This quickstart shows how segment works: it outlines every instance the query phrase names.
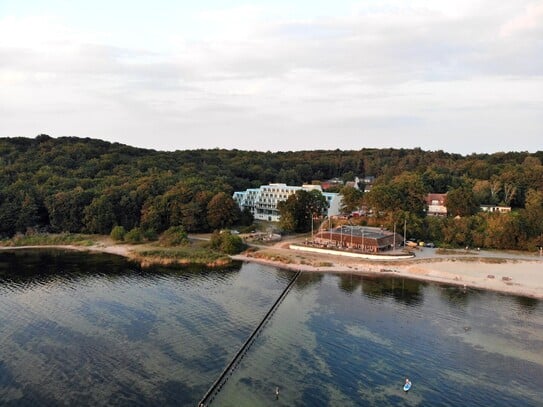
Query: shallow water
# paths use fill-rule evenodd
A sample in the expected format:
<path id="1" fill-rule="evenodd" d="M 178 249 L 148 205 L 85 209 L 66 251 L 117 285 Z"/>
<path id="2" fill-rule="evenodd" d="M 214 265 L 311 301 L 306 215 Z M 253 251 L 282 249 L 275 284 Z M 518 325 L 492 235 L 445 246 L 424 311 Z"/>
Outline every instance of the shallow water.
<path id="1" fill-rule="evenodd" d="M 543 308 L 540 302 L 530 299 L 436 285 L 409 280 L 364 278 L 355 276 L 305 275 L 285 300 L 214 401 L 212 406 L 356 406 L 360 405 L 429 406 L 539 406 L 543 405 Z M 402 389 L 406 376 L 414 383 L 412 389 L 406 394 Z M 275 388 L 279 386 L 279 399 L 275 397 Z"/>
<path id="2" fill-rule="evenodd" d="M 241 269 L 226 271 L 167 271 L 141 272 L 119 257 L 54 251 L 0 253 L 0 325 L 2 329 L 0 340 L 0 404 L 29 405 L 195 405 L 289 281 L 292 273 L 266 269 L 255 265 L 246 265 Z"/>
<path id="3" fill-rule="evenodd" d="M 0 253 L 0 405 L 195 405 L 292 278 L 293 273 L 249 263 L 227 271 L 193 270 L 175 271 L 160 269 L 142 272 L 119 257 L 58 251 Z M 407 280 L 314 274 L 302 274 L 215 400 L 213 406 L 295 406 L 420 405 L 541 406 L 543 398 L 543 305 L 536 300 L 473 290 L 464 290 Z M 414 385 L 408 394 L 400 390 L 407 375 Z M 279 400 L 273 395 L 276 385 L 280 388 Z"/>

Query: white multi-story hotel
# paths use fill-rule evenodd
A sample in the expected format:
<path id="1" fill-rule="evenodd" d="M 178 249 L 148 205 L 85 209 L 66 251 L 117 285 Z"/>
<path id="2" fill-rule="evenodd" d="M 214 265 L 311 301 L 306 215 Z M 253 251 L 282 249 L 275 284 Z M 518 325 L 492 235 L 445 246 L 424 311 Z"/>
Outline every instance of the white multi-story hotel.
<path id="1" fill-rule="evenodd" d="M 242 210 L 248 208 L 252 213 L 255 219 L 260 220 L 275 221 L 279 221 L 280 215 L 277 206 L 280 201 L 286 201 L 289 196 L 302 189 L 307 191 L 318 190 L 323 194 L 328 204 L 327 216 L 334 216 L 339 214 L 341 198 L 339 194 L 323 192 L 320 185 L 287 186 L 286 184 L 275 183 L 259 187 L 261 188 L 248 189 L 245 191 L 234 192 L 233 198 L 238 204 Z"/>

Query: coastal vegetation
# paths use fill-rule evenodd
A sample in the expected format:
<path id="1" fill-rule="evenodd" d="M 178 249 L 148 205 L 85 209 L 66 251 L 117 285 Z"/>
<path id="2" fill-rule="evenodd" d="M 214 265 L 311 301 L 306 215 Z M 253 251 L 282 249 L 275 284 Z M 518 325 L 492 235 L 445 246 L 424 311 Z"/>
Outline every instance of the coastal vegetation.
<path id="1" fill-rule="evenodd" d="M 146 240 L 142 235 L 134 236 L 139 233 L 133 229 L 121 239 L 122 227 L 115 227 L 110 236 L 63 233 L 59 234 L 49 233 L 37 233 L 17 234 L 11 238 L 0 239 L 0 247 L 44 247 L 44 246 L 77 248 L 86 251 L 98 251 L 119 254 L 139 263 L 145 267 L 153 265 L 174 266 L 199 265 L 209 267 L 222 267 L 231 265 L 232 261 L 228 255 L 237 254 L 244 250 L 246 246 L 238 236 L 222 233 L 219 245 L 214 243 L 212 237 L 211 241 L 190 239 L 182 227 L 172 227 L 152 241 Z"/>
<path id="2" fill-rule="evenodd" d="M 5 238 L 0 241 L 0 246 L 14 247 L 27 246 L 52 246 L 61 245 L 84 246 L 91 246 L 96 243 L 96 236 L 81 234 L 62 233 L 60 234 L 38 233 L 30 233 L 26 234 L 17 234 L 11 238 Z"/>
<path id="3" fill-rule="evenodd" d="M 205 232 L 252 224 L 251 213 L 241 213 L 231 197 L 233 192 L 273 182 L 281 182 L 293 185 L 334 178 L 350 181 L 356 176 L 372 175 L 376 178 L 371 191 L 362 195 L 343 189 L 348 199 L 343 205 L 346 212 L 363 205 L 373 208 L 373 216 L 357 219 L 360 223 L 386 227 L 406 224 L 408 236 L 452 247 L 475 247 L 532 250 L 543 244 L 543 151 L 461 155 L 420 149 L 363 149 L 355 151 L 339 151 L 261 152 L 217 149 L 166 152 L 142 149 L 93 139 L 54 138 L 41 134 L 35 138 L 0 138 L 0 237 L 56 233 L 113 235 L 125 242 L 152 242 L 171 227 L 182 227 L 186 233 Z M 425 215 L 424 195 L 430 193 L 448 193 L 449 217 L 431 218 Z M 284 220 L 284 230 L 307 230 L 312 216 L 308 215 Z M 513 207 L 510 213 L 481 213 L 479 204 L 503 204 Z"/>

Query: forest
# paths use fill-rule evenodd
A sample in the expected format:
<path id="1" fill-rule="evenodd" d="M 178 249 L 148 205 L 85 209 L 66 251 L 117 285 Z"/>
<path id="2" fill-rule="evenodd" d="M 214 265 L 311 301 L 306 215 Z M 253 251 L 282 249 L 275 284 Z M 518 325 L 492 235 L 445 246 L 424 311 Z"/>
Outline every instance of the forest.
<path id="1" fill-rule="evenodd" d="M 0 138 L 0 237 L 9 237 L 18 233 L 61 232 L 109 234 L 116 225 L 128 230 L 138 229 L 148 236 L 156 235 L 174 226 L 181 226 L 188 232 L 211 231 L 239 223 L 251 223 L 250 215 L 239 211 L 231 198 L 233 192 L 274 182 L 296 185 L 337 177 L 346 181 L 370 175 L 377 177 L 373 189 L 363 196 L 344 191 L 350 197 L 345 208 L 367 205 L 374 209 L 375 217 L 364 222 L 388 226 L 407 222 L 409 235 L 447 245 L 536 250 L 541 244 L 543 225 L 543 151 L 461 155 L 420 149 L 380 149 L 268 152 L 215 149 L 188 150 L 167 152 L 143 149 L 94 139 L 70 137 L 55 138 L 42 134 L 34 138 Z M 424 195 L 429 192 L 448 193 L 449 216 L 445 218 L 426 218 L 424 211 Z M 483 204 L 508 204 L 514 210 L 507 214 L 483 214 L 477 209 Z"/>

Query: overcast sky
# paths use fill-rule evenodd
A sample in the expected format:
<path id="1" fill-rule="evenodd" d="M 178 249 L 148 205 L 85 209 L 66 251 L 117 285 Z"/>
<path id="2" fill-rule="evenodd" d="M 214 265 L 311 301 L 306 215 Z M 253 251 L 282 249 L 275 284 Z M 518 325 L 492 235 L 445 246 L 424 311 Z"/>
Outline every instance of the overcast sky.
<path id="1" fill-rule="evenodd" d="M 314 0 L 242 2 L 234 0 L 168 1 L 112 0 L 0 0 L 0 137 L 34 137 L 42 132 L 54 137 L 69 136 L 97 138 L 141 147 L 165 150 L 220 147 L 256 150 L 357 149 L 368 147 L 416 147 L 460 153 L 543 150 L 543 0 L 380 0 L 370 1 Z"/>

